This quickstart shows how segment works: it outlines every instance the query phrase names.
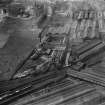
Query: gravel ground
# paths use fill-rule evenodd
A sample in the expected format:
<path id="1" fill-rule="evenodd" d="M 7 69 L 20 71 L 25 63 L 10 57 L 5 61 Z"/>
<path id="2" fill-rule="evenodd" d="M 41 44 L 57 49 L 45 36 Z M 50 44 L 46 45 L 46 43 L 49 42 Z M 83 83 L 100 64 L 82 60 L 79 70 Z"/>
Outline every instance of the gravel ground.
<path id="1" fill-rule="evenodd" d="M 0 34 L 5 33 L 5 35 L 9 34 L 7 33 L 8 31 L 11 32 L 8 41 L 4 47 L 0 49 L 0 81 L 5 80 L 6 80 L 10 79 L 12 74 L 14 73 L 17 66 L 19 62 L 25 58 L 35 46 L 38 42 L 39 41 L 37 37 L 39 32 L 39 30 L 37 30 L 35 24 L 34 26 L 35 21 L 35 19 L 32 19 L 24 22 L 22 19 L 22 21 L 18 19 L 7 19 L 5 23 L 6 24 L 0 24 Z M 34 27 L 34 30 L 33 28 Z"/>

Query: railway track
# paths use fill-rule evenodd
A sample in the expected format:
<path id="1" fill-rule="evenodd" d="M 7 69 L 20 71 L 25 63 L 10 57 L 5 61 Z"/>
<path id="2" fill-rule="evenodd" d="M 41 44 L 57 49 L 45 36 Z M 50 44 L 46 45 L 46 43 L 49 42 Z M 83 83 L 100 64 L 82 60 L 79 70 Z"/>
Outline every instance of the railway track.
<path id="1" fill-rule="evenodd" d="M 43 88 L 49 84 L 50 84 L 64 78 L 66 73 L 61 70 L 57 70 L 56 66 L 54 65 L 56 64 L 54 60 L 56 57 L 59 62 L 62 56 L 64 50 L 66 49 L 63 49 L 61 54 L 61 50 L 62 49 L 61 42 L 64 46 L 65 44 L 65 43 L 64 39 L 58 41 L 60 46 L 58 48 L 60 47 L 60 49 L 56 49 L 58 50 L 58 55 L 52 56 L 51 57 L 52 53 L 49 55 L 47 52 L 48 47 L 46 50 L 42 45 L 41 50 L 35 48 L 27 58 L 19 66 L 16 72 L 16 74 L 14 74 L 12 79 L 16 79 L 15 80 L 7 81 L 7 85 L 10 85 L 6 87 L 5 87 L 6 83 L 2 86 L 2 90 L 3 90 L 4 86 L 7 90 L 4 89 L 5 92 L 2 92 L 2 94 L 0 94 L 0 105 L 5 105 L 14 101 L 19 98 L 29 94 L 30 93 L 37 91 L 39 89 Z M 25 76 L 27 76 L 27 73 L 25 74 L 24 70 L 26 71 L 30 69 L 32 69 L 32 73 L 30 74 L 29 75 L 29 79 L 28 76 L 25 80 Z M 55 49 L 57 46 L 53 45 L 53 43 L 52 42 L 52 46 L 54 46 L 53 51 L 55 51 L 55 55 L 56 54 L 56 50 Z M 32 59 L 34 54 L 36 54 L 38 57 L 36 59 Z M 42 44 L 45 42 L 48 44 L 51 42 L 45 39 Z M 17 84 L 12 85 L 12 83 L 16 82 L 16 80 L 18 81 Z M 21 83 L 18 83 L 19 81 L 20 78 Z M 44 73 L 43 71 L 46 69 L 46 70 Z M 64 29 L 67 30 L 67 28 Z M 54 62 L 55 64 L 52 63 Z M 48 67 L 47 69 L 45 68 Z M 19 75 L 22 74 L 24 75 Z M 64 37 L 65 39 L 65 36 Z M 50 60 L 51 59 L 53 60 Z M 28 65 L 30 66 L 27 66 Z M 15 82 L 12 82 L 13 81 Z"/>
<path id="2" fill-rule="evenodd" d="M 32 91 L 37 91 L 37 90 L 42 88 L 47 85 L 54 82 L 59 81 L 59 80 L 64 78 L 65 76 L 65 74 L 64 73 L 60 73 L 60 75 L 58 72 L 58 75 L 56 71 L 55 73 L 50 73 L 44 76 L 44 75 L 38 79 L 35 80 L 35 79 L 32 81 L 28 81 L 28 83 L 26 83 L 14 88 L 12 87 L 14 89 L 9 89 L 9 90 L 1 94 L 0 95 L 0 105 L 4 105 L 5 103 L 5 105 L 12 101 L 14 101 L 16 99 L 28 94 L 34 92 Z"/>
<path id="3" fill-rule="evenodd" d="M 100 38 L 99 40 L 99 33 L 96 32 L 97 22 L 96 15 L 96 11 L 85 11 L 87 12 L 81 10 L 80 12 L 78 11 L 74 17 L 76 19 L 70 19 L 67 24 L 66 22 L 64 25 L 55 26 L 57 27 L 51 26 L 47 27 L 41 32 L 42 38 L 41 42 L 33 51 L 21 65 L 17 70 L 17 71 L 13 76 L 13 82 L 9 83 L 8 81 L 3 85 L 10 84 L 6 87 L 2 87 L 2 89 L 6 90 L 0 94 L 0 105 L 104 105 L 105 103 L 105 76 L 104 67 L 100 66 L 99 67 L 100 61 L 102 64 L 102 56 L 104 56 L 105 44 Z M 13 85 L 11 84 L 16 83 Z M 18 82 L 15 81 L 17 80 Z"/>
<path id="4" fill-rule="evenodd" d="M 96 105 L 98 105 L 104 103 L 105 95 L 102 91 L 99 91 L 104 89 L 100 87 L 95 86 L 97 85 L 92 85 L 91 83 L 85 82 L 78 80 L 75 79 L 70 77 L 71 78 L 67 78 L 61 81 L 56 84 L 52 84 L 43 90 L 38 91 L 31 94 L 25 97 L 20 99 L 21 100 L 14 101 L 16 102 L 9 104 L 12 105 L 50 105 L 48 104 L 55 105 L 66 105 L 64 104 L 69 105 L 76 104 L 76 103 L 81 105 L 87 103 L 87 105 L 90 105 L 88 104 L 92 103 L 91 105 L 94 103 L 96 103 Z"/>

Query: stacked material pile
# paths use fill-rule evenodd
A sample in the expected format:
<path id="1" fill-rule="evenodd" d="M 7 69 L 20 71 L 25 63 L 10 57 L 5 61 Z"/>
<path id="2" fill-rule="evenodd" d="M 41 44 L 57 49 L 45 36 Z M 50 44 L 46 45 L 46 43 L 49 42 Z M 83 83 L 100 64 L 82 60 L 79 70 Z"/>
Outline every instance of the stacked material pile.
<path id="1" fill-rule="evenodd" d="M 102 17 L 102 12 L 97 11 L 93 10 L 82 10 L 82 13 L 81 10 L 77 10 L 73 15 L 73 19 L 74 21 L 72 27 L 72 32 L 70 36 L 70 43 L 72 44 L 71 50 L 70 51 L 70 47 L 68 51 L 67 62 L 66 66 L 67 65 L 68 66 L 67 70 L 69 75 L 88 81 L 101 85 L 105 86 L 105 81 L 104 83 L 105 76 L 103 75 L 105 71 L 103 70 L 105 69 L 104 64 L 104 59 L 103 59 L 105 55 L 105 43 L 102 38 L 100 32 L 104 27 L 103 16 Z M 74 45 L 71 41 L 73 38 L 75 41 Z M 79 42 L 77 43 L 78 40 L 77 40 L 79 37 Z M 82 41 L 80 40 L 81 38 L 82 40 Z M 72 34 L 72 38 L 71 36 Z M 78 44 L 75 44 L 76 43 Z"/>
<path id="2" fill-rule="evenodd" d="M 98 29 L 99 31 L 98 26 L 98 21 L 96 15 L 97 15 L 95 9 L 94 11 L 92 10 L 78 10 L 74 12 L 72 18 L 73 19 L 71 32 L 70 40 L 74 40 L 76 42 L 80 41 L 80 42 L 84 40 L 84 39 L 88 39 L 99 38 L 99 36 L 98 32 L 99 34 Z"/>

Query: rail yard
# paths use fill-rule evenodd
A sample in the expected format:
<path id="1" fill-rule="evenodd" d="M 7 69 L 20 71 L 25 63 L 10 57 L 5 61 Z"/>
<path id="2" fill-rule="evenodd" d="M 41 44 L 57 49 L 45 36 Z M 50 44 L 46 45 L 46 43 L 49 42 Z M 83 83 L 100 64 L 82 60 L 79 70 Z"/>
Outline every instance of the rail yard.
<path id="1" fill-rule="evenodd" d="M 34 47 L 29 53 L 16 67 L 9 80 L 0 81 L 0 105 L 105 105 L 105 39 L 104 35 L 105 33 L 104 28 L 105 30 L 105 25 L 104 21 L 105 15 L 103 11 L 97 9 L 88 3 L 86 2 L 88 5 L 86 8 L 85 6 L 78 8 L 74 9 L 74 1 L 71 7 L 63 13 L 55 13 L 52 19 L 46 22 L 48 26 L 42 27 L 41 31 L 38 35 L 41 41 L 34 45 Z M 77 1 L 80 3 L 81 5 L 81 1 Z"/>

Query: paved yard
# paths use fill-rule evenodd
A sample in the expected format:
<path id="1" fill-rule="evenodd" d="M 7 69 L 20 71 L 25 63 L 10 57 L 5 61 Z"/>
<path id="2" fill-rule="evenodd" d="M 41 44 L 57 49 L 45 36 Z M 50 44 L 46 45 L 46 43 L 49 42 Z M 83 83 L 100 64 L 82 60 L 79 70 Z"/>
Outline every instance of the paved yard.
<path id="1" fill-rule="evenodd" d="M 24 22 L 22 19 L 22 21 L 18 19 L 7 19 L 7 20 L 6 24 L 1 24 L 0 29 L 0 34 L 8 35 L 8 31 L 10 33 L 10 37 L 9 37 L 8 41 L 4 47 L 0 49 L 0 81 L 2 80 L 6 80 L 10 78 L 11 76 L 15 71 L 15 69 L 18 63 L 27 56 L 30 52 L 30 51 L 38 42 L 37 36 L 39 31 L 37 30 L 31 29 L 34 27 L 35 29 L 35 25 L 32 26 L 33 23 L 34 25 L 34 19 L 30 20 Z"/>

